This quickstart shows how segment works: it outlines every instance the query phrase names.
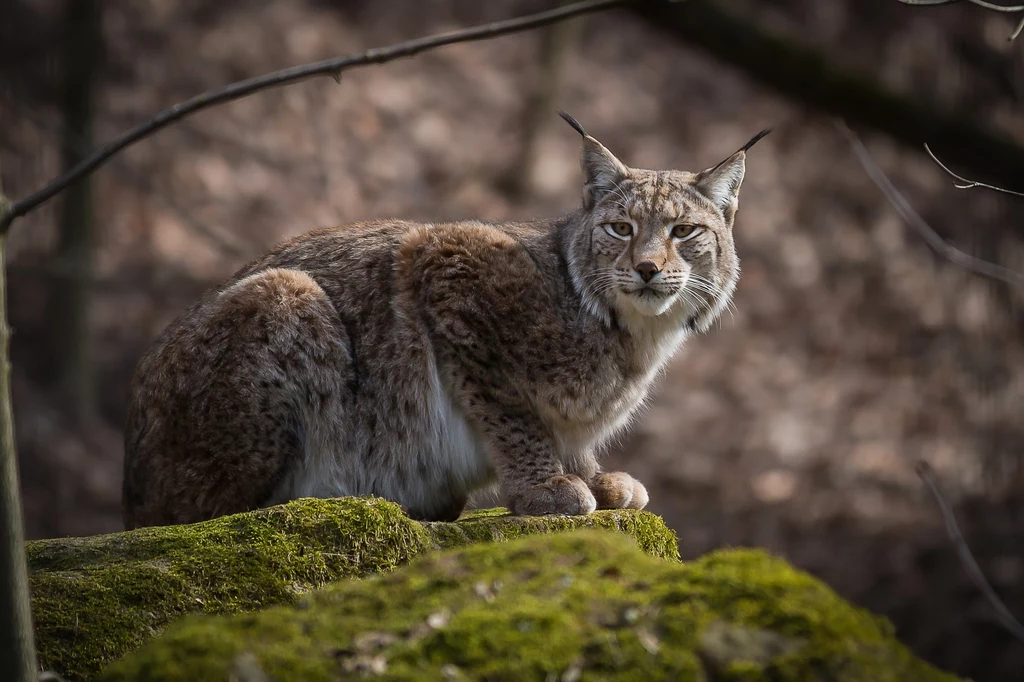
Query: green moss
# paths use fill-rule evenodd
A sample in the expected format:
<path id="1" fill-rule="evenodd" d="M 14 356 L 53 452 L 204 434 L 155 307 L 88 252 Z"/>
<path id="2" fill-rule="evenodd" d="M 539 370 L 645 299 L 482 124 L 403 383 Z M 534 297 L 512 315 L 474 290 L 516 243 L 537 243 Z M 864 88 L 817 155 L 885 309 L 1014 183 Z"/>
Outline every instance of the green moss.
<path id="1" fill-rule="evenodd" d="M 455 523 L 432 523 L 424 524 L 439 549 L 450 549 L 483 542 L 500 542 L 514 540 L 523 536 L 592 528 L 614 530 L 630 535 L 644 552 L 655 557 L 679 560 L 677 538 L 674 532 L 666 526 L 661 518 L 651 513 L 628 510 L 605 510 L 582 516 L 514 517 L 504 508 L 468 511 Z"/>
<path id="2" fill-rule="evenodd" d="M 587 530 L 429 555 L 393 573 L 334 585 L 312 594 L 301 607 L 275 607 L 262 612 L 224 617 L 191 616 L 170 627 L 164 635 L 107 669 L 101 678 L 106 682 L 227 679 L 244 667 L 250 676 L 263 673 L 279 682 L 347 679 L 361 672 L 382 680 L 541 680 L 545 679 L 714 681 L 719 682 L 829 680 L 833 682 L 951 682 L 955 679 L 919 661 L 894 639 L 889 623 L 847 603 L 821 583 L 760 551 L 723 550 L 689 565 L 649 558 L 619 534 Z"/>
<path id="3" fill-rule="evenodd" d="M 656 556 L 677 557 L 675 534 L 656 516 L 642 512 L 602 512 L 586 517 L 527 519 L 508 516 L 504 510 L 474 512 L 456 523 L 421 524 L 408 519 L 397 505 L 380 499 L 341 498 L 328 500 L 303 499 L 285 505 L 192 525 L 142 529 L 102 536 L 38 541 L 27 544 L 36 635 L 42 666 L 74 681 L 92 678 L 107 663 L 135 649 L 183 614 L 245 611 L 295 601 L 297 595 L 341 579 L 391 571 L 421 553 L 476 542 L 502 541 L 528 534 L 595 526 L 632 533 L 643 548 Z"/>

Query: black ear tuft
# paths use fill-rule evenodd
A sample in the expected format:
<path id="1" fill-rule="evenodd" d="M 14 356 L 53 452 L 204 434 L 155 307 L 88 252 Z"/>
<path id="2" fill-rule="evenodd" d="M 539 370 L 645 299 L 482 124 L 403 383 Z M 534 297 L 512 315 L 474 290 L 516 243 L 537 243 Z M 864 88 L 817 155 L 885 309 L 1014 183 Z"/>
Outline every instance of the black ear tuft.
<path id="1" fill-rule="evenodd" d="M 770 133 L 772 129 L 764 129 L 756 135 L 732 155 L 712 168 L 704 172 L 708 174 L 712 173 L 724 165 L 734 160 L 739 154 L 744 154 L 759 141 Z"/>
<path id="2" fill-rule="evenodd" d="M 587 137 L 587 133 L 581 124 L 571 115 L 564 111 L 558 111 L 559 115 L 575 130 L 583 137 Z"/>
<path id="3" fill-rule="evenodd" d="M 739 151 L 746 152 L 760 140 L 771 132 L 771 128 L 763 130 L 756 135 L 742 147 Z"/>

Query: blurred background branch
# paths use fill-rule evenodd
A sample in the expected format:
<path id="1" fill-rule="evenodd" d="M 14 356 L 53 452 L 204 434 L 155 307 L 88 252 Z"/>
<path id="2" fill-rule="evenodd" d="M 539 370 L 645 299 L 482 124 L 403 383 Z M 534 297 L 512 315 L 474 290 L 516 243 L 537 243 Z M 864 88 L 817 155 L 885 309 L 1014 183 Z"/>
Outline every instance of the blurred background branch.
<path id="1" fill-rule="evenodd" d="M 564 22 L 542 30 L 541 47 L 538 61 L 539 73 L 532 91 L 527 95 L 523 115 L 522 134 L 518 160 L 509 166 L 509 176 L 506 181 L 511 197 L 520 199 L 533 189 L 541 135 L 553 119 L 552 112 L 558 109 L 556 101 L 560 93 L 566 60 L 571 53 L 579 38 L 580 24 L 576 22 Z"/>
<path id="2" fill-rule="evenodd" d="M 1024 274 L 963 252 L 947 242 L 928 224 L 897 189 L 871 156 L 861 140 L 844 124 L 840 124 L 836 127 L 842 132 L 849 142 L 852 150 L 868 175 L 907 224 L 914 228 L 929 246 L 944 258 L 957 265 L 977 274 L 999 280 L 1024 291 Z"/>
<path id="3" fill-rule="evenodd" d="M 92 350 L 88 331 L 89 325 L 91 290 L 83 283 L 91 276 L 95 233 L 94 193 L 91 178 L 82 176 L 68 186 L 60 210 L 58 247 L 54 256 L 61 273 L 54 280 L 47 303 L 48 315 L 55 321 L 56 349 L 53 379 L 61 388 L 69 403 L 71 417 L 81 424 L 93 418 L 95 379 L 91 358 Z M 62 166 L 68 174 L 81 162 L 92 147 L 93 129 L 94 87 L 103 52 L 100 0 L 64 0 L 61 41 L 62 136 L 61 143 Z"/>
<path id="4" fill-rule="evenodd" d="M 1000 598 L 984 575 L 960 530 L 953 511 L 941 489 L 930 465 L 922 460 L 916 464 L 916 471 L 928 488 L 935 500 L 942 516 L 952 543 L 967 573 L 978 588 L 986 597 L 1003 626 L 1022 643 L 1024 643 L 1024 628 Z"/>

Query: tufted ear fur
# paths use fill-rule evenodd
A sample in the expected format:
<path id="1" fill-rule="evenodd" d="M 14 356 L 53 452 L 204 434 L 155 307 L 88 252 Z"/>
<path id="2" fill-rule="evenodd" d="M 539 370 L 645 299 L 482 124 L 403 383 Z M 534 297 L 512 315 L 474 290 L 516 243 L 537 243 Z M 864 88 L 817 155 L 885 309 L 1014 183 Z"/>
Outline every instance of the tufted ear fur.
<path id="1" fill-rule="evenodd" d="M 763 130 L 740 149 L 728 158 L 714 167 L 701 172 L 695 179 L 694 184 L 698 190 L 712 201 L 721 211 L 728 225 L 732 226 L 738 205 L 738 194 L 745 172 L 745 153 L 758 141 L 771 131 Z"/>
<path id="2" fill-rule="evenodd" d="M 614 188 L 628 173 L 627 167 L 618 160 L 611 152 L 592 136 L 588 135 L 576 119 L 564 112 L 559 112 L 562 118 L 583 137 L 583 147 L 581 157 L 581 166 L 584 176 L 584 186 L 583 203 L 585 208 L 591 208 L 602 194 Z"/>

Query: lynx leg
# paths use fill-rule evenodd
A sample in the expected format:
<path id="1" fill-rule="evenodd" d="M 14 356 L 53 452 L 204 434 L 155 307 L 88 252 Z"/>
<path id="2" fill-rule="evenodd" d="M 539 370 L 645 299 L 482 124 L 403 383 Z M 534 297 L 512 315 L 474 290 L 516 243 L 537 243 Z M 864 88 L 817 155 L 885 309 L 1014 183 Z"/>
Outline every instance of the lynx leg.
<path id="1" fill-rule="evenodd" d="M 516 493 L 510 496 L 509 503 L 510 511 L 517 515 L 538 515 L 557 514 L 580 515 L 588 514 L 594 511 L 596 506 L 595 499 L 585 482 L 576 475 L 568 474 L 550 477 L 541 483 L 519 489 Z"/>
<path id="2" fill-rule="evenodd" d="M 344 414 L 351 393 L 346 385 L 352 371 L 347 336 L 338 315 L 318 284 L 308 275 L 296 270 L 269 269 L 248 277 L 215 294 L 174 324 L 140 364 L 133 382 L 127 428 L 123 506 L 126 527 L 193 522 L 263 506 L 302 456 L 308 434 L 314 430 L 320 436 L 340 427 L 330 421 Z"/>
<path id="3" fill-rule="evenodd" d="M 517 515 L 539 515 L 556 514 L 579 515 L 592 513 L 596 506 L 594 496 L 583 479 L 572 473 L 566 472 L 563 464 L 556 456 L 553 444 L 537 419 L 522 411 L 505 409 L 493 404 L 484 406 L 478 404 L 477 411 L 491 444 L 500 486 L 510 511 Z"/>

